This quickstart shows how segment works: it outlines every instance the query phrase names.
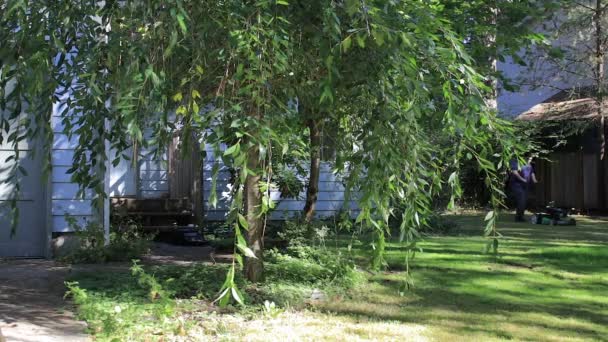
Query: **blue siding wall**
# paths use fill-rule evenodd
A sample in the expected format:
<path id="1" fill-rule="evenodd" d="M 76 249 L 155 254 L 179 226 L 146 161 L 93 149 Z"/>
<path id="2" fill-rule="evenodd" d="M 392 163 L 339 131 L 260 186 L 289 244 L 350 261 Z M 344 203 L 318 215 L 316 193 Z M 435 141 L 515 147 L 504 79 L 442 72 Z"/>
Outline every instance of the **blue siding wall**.
<path id="1" fill-rule="evenodd" d="M 67 174 L 67 170 L 72 166 L 72 159 L 74 155 L 74 150 L 78 144 L 78 136 L 73 136 L 70 140 L 63 132 L 64 126 L 60 114 L 63 109 L 61 105 L 58 103 L 54 105 L 51 120 L 51 124 L 54 134 L 54 138 L 51 159 L 52 166 L 51 185 L 51 223 L 53 232 L 67 232 L 71 230 L 65 218 L 65 214 L 69 214 L 73 218 L 75 218 L 80 226 L 84 227 L 88 221 L 93 221 L 98 217 L 91 205 L 92 191 L 87 191 L 84 198 L 77 197 L 78 185 L 70 181 L 71 174 Z"/>
<path id="2" fill-rule="evenodd" d="M 220 160 L 218 161 L 219 169 L 216 186 L 218 203 L 214 209 L 209 202 L 211 190 L 213 165 L 215 160 L 210 146 L 206 146 L 207 155 L 204 161 L 203 170 L 203 192 L 204 218 L 213 221 L 225 219 L 229 209 L 231 188 L 230 182 L 230 173 Z M 344 201 L 344 197 L 345 189 L 340 176 L 333 174 L 330 163 L 324 161 L 321 166 L 318 198 L 315 215 L 318 218 L 326 218 L 334 215 L 343 209 Z M 288 219 L 301 213 L 305 204 L 306 189 L 296 198 L 288 198 L 280 199 L 280 191 L 271 191 L 271 197 L 277 205 L 270 218 L 274 220 Z M 348 208 L 344 209 L 352 209 L 354 214 L 358 214 L 357 206 L 355 201 L 351 201 Z"/>
<path id="3" fill-rule="evenodd" d="M 168 168 L 168 160 L 166 151 L 158 158 L 154 158 L 154 149 L 149 148 L 139 150 L 139 192 L 142 198 L 157 198 L 165 196 L 168 196 L 169 190 L 168 176 L 167 172 Z M 152 132 L 148 129 L 145 133 L 146 136 L 151 136 Z"/>
<path id="4" fill-rule="evenodd" d="M 155 158 L 152 148 L 138 150 L 138 170 L 134 170 L 132 164 L 124 165 L 122 161 L 119 166 L 111 168 L 110 173 L 111 184 L 109 189 L 114 189 L 116 184 L 111 180 L 128 180 L 138 178 L 137 183 L 132 186 L 128 184 L 122 185 L 126 189 L 132 189 L 125 191 L 114 191 L 111 196 L 132 196 L 134 191 L 138 196 L 145 198 L 157 198 L 169 195 L 169 185 L 167 153 L 162 154 L 161 158 Z M 218 200 L 217 207 L 213 208 L 209 203 L 212 173 L 214 163 L 213 148 L 207 144 L 205 148 L 207 155 L 203 161 L 203 172 L 202 191 L 204 211 L 204 218 L 208 220 L 224 220 L 230 204 L 231 186 L 229 182 L 231 175 L 227 168 L 222 165 L 220 160 L 220 169 L 217 181 L 217 194 Z M 342 209 L 344 202 L 344 188 L 341 178 L 331 172 L 331 167 L 329 163 L 323 163 L 321 169 L 318 200 L 316 208 L 316 216 L 320 218 L 332 216 Z M 278 205 L 270 219 L 284 219 L 301 213 L 304 207 L 305 191 L 300 194 L 299 198 L 289 198 L 281 199 L 279 191 L 272 191 L 271 196 Z M 347 205 L 353 210 L 354 215 L 358 214 L 356 203 L 352 201 Z M 145 137 L 150 137 L 152 133 L 151 129 L 147 129 L 143 132 Z"/>
<path id="5" fill-rule="evenodd" d="M 109 189 L 110 193 L 109 196 L 114 197 L 134 197 L 137 195 L 136 170 L 133 166 L 133 160 L 125 160 L 121 158 L 119 164 L 115 166 L 111 165 L 109 172 Z M 131 148 L 121 153 L 127 155 L 131 158 L 133 153 Z M 112 150 L 110 153 L 110 158 L 114 160 L 116 151 Z"/>

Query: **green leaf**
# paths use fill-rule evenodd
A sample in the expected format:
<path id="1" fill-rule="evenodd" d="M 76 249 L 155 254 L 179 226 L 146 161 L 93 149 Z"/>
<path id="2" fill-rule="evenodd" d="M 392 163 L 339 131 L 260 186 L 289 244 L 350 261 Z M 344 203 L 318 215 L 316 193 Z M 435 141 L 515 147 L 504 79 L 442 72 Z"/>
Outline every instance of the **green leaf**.
<path id="1" fill-rule="evenodd" d="M 243 229 L 248 230 L 249 226 L 247 221 L 246 219 L 242 214 L 238 213 L 238 220 L 240 225 Z"/>
<path id="2" fill-rule="evenodd" d="M 224 151 L 223 155 L 226 156 L 233 155 L 237 154 L 240 150 L 240 144 L 238 143 L 233 145 Z"/>
<path id="3" fill-rule="evenodd" d="M 244 305 L 244 302 L 240 295 L 238 291 L 235 287 L 232 287 L 231 290 L 232 296 L 240 305 Z"/>
<path id="4" fill-rule="evenodd" d="M 177 14 L 176 17 L 177 20 L 180 28 L 183 34 L 186 34 L 187 32 L 187 27 L 185 23 L 185 19 L 183 15 L 181 14 Z"/>
<path id="5" fill-rule="evenodd" d="M 489 211 L 486 215 L 484 219 L 484 221 L 488 221 L 494 218 L 494 211 L 492 210 L 493 211 Z"/>
<path id="6" fill-rule="evenodd" d="M 365 48 L 365 37 L 362 35 L 357 35 L 356 37 L 357 43 L 360 48 Z"/>
<path id="7" fill-rule="evenodd" d="M 172 100 L 176 102 L 178 102 L 182 101 L 183 97 L 182 93 L 180 92 L 179 92 L 174 95 L 173 94 Z"/>
<path id="8" fill-rule="evenodd" d="M 246 246 L 241 244 L 236 244 L 237 248 L 247 257 L 257 259 L 257 258 L 254 253 L 250 248 Z"/>
<path id="9" fill-rule="evenodd" d="M 344 52 L 347 52 L 351 46 L 352 45 L 352 41 L 351 36 L 347 36 L 342 42 L 342 47 Z"/>

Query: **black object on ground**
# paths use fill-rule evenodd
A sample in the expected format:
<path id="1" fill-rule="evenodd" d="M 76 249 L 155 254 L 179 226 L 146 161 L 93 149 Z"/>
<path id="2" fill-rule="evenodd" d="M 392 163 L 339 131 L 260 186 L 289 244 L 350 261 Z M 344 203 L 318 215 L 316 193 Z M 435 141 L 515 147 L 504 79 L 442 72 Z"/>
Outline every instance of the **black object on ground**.
<path id="1" fill-rule="evenodd" d="M 552 206 L 548 206 L 542 211 L 534 214 L 531 219 L 531 223 L 535 224 L 566 225 L 576 225 L 576 220 L 573 218 L 568 216 L 569 210 L 567 209 L 554 207 Z"/>
<path id="2" fill-rule="evenodd" d="M 172 230 L 161 232 L 157 235 L 156 240 L 172 244 L 183 245 L 187 245 L 196 246 L 205 244 L 206 242 L 203 236 L 196 227 L 178 227 Z"/>

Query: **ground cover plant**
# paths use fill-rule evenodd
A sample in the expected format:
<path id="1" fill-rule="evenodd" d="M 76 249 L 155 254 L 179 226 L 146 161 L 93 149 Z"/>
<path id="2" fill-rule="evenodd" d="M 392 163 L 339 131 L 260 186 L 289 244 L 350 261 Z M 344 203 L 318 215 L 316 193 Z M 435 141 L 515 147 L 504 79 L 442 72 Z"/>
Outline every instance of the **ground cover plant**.
<path id="1" fill-rule="evenodd" d="M 510 222 L 508 215 L 501 224 L 505 235 L 498 255 L 484 253 L 485 239 L 477 234 L 482 227 L 483 215 L 462 215 L 448 218 L 459 224 L 446 235 L 430 234 L 418 245 L 424 250 L 415 257 L 414 288 L 404 287 L 403 259 L 405 255 L 404 246 L 391 238 L 386 245 L 388 270 L 381 272 L 356 271 L 362 278 L 350 284 L 331 283 L 330 266 L 323 271 L 310 266 L 320 255 L 306 257 L 296 254 L 310 252 L 306 247 L 300 251 L 276 252 L 276 258 L 269 258 L 268 277 L 265 283 L 249 286 L 240 275 L 236 277 L 251 306 L 221 309 L 211 303 L 224 281 L 225 265 L 171 266 L 146 267 L 144 273 L 101 271 L 78 273 L 70 280 L 79 281 L 77 290 L 84 290 L 86 298 L 81 300 L 75 295 L 81 317 L 87 320 L 98 340 L 143 340 L 152 341 L 177 339 L 204 340 L 279 340 L 283 339 L 340 340 L 372 339 L 379 340 L 501 340 L 598 341 L 608 336 L 608 229 L 607 220 L 580 218 L 576 227 L 553 227 Z M 359 264 L 358 269 L 365 269 L 370 260 L 364 254 L 371 253 L 364 242 L 354 242 L 350 253 Z M 340 252 L 348 253 L 349 237 L 339 240 Z M 155 287 L 158 283 L 162 291 L 151 296 Z M 311 296 L 317 289 L 323 296 Z M 113 317 L 105 324 L 103 317 Z"/>
<path id="2" fill-rule="evenodd" d="M 102 226 L 96 223 L 89 224 L 84 227 L 80 227 L 72 223 L 74 232 L 74 237 L 78 242 L 77 246 L 61 255 L 56 256 L 58 260 L 70 263 L 100 263 L 107 262 L 128 261 L 139 258 L 149 252 L 154 235 L 149 233 L 142 232 L 137 224 L 131 224 L 124 229 L 116 225 L 112 227 L 106 244 L 105 231 Z"/>

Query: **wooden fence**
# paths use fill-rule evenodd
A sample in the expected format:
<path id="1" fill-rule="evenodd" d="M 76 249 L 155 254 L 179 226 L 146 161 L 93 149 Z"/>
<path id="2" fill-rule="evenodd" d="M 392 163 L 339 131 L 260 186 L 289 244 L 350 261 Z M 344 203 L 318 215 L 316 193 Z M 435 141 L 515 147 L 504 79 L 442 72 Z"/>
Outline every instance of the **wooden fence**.
<path id="1" fill-rule="evenodd" d="M 537 160 L 535 170 L 539 182 L 532 191 L 531 198 L 531 206 L 538 207 L 546 206 L 552 201 L 557 206 L 571 208 L 584 211 L 608 211 L 608 159 L 601 160 L 599 153 L 577 152 L 556 152 L 550 155 L 548 160 Z"/>

